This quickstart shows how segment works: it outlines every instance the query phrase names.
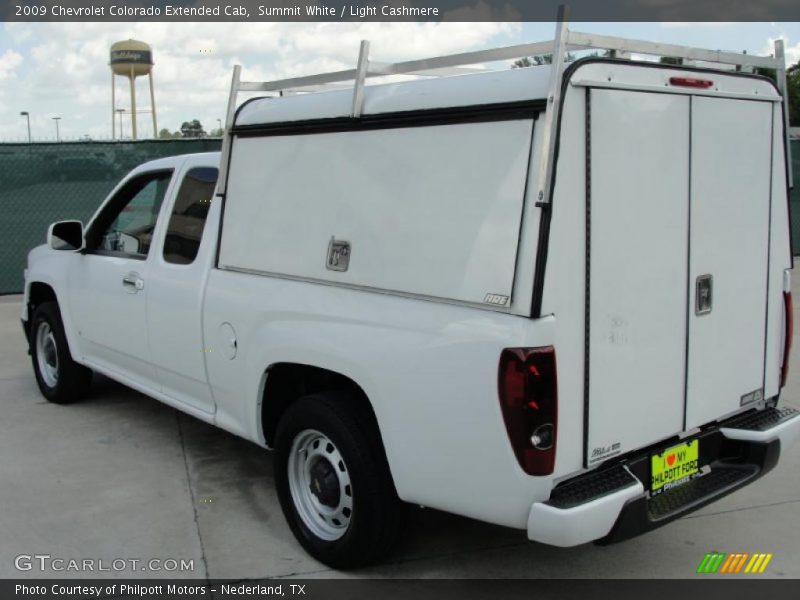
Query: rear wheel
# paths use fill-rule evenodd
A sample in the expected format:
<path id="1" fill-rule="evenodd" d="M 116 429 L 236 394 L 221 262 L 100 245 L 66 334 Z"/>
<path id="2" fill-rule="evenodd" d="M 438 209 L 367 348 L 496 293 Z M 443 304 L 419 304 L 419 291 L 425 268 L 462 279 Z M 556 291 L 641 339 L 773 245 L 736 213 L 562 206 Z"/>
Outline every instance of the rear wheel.
<path id="1" fill-rule="evenodd" d="M 398 536 L 402 520 L 403 505 L 397 496 L 374 418 L 347 393 L 333 392 L 312 395 L 299 399 L 288 408 L 279 423 L 275 443 L 275 473 L 278 495 L 283 511 L 296 538 L 310 554 L 325 564 L 337 568 L 351 568 L 377 561 L 390 550 Z"/>
<path id="2" fill-rule="evenodd" d="M 31 353 L 34 372 L 41 393 L 51 402 L 62 404 L 74 402 L 85 396 L 89 389 L 92 376 L 91 370 L 73 361 L 67 342 L 57 303 L 47 302 L 36 307 L 31 322 Z"/>

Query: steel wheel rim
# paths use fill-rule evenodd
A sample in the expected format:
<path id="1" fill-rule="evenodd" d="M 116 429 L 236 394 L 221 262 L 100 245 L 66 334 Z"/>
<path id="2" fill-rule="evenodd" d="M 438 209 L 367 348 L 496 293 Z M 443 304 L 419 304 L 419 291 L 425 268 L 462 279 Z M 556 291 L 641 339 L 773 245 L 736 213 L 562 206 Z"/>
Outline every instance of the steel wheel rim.
<path id="1" fill-rule="evenodd" d="M 54 333 L 49 323 L 44 321 L 39 324 L 36 334 L 36 348 L 37 360 L 39 371 L 44 382 L 49 387 L 55 387 L 58 382 L 58 370 L 59 366 L 57 346 Z"/>
<path id="2" fill-rule="evenodd" d="M 312 534 L 321 539 L 328 541 L 334 541 L 344 536 L 352 519 L 353 505 L 352 488 L 349 471 L 340 452 L 329 438 L 319 431 L 308 429 L 300 432 L 294 438 L 288 459 L 288 482 L 293 503 L 302 521 Z"/>

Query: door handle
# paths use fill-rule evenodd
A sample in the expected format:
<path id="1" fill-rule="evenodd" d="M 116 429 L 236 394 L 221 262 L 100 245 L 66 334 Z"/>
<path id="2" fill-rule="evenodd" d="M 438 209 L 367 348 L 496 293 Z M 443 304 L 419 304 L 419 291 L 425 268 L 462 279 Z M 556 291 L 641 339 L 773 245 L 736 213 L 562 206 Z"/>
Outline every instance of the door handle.
<path id="1" fill-rule="evenodd" d="M 695 311 L 698 316 L 710 313 L 712 309 L 713 293 L 713 278 L 711 274 L 705 274 L 697 277 L 696 282 L 695 305 Z"/>
<path id="2" fill-rule="evenodd" d="M 136 292 L 141 291 L 144 287 L 144 281 L 135 273 L 131 273 L 122 277 L 122 282 L 123 286 L 130 289 L 131 292 Z"/>

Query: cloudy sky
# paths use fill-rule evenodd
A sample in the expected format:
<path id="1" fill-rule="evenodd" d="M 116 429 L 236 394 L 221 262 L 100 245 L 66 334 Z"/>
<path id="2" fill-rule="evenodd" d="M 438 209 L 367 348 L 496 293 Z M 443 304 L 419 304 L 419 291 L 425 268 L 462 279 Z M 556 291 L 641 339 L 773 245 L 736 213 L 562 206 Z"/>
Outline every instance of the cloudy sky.
<path id="1" fill-rule="evenodd" d="M 243 64 L 243 79 L 271 79 L 353 67 L 361 38 L 371 40 L 371 57 L 376 60 L 393 61 L 552 38 L 552 23 L 363 23 L 359 24 L 339 23 L 196 23 L 0 23 L 0 141 L 26 140 L 26 123 L 19 111 L 30 112 L 33 139 L 55 139 L 54 116 L 59 116 L 63 138 L 77 138 L 86 135 L 98 140 L 111 137 L 109 47 L 115 41 L 130 38 L 146 41 L 154 48 L 154 72 L 159 128 L 178 129 L 183 121 L 198 118 L 207 130 L 214 129 L 224 114 L 232 64 Z M 786 39 L 790 64 L 800 61 L 800 23 L 723 23 L 701 24 L 663 23 L 575 23 L 570 26 L 575 30 L 758 54 L 770 54 L 774 38 Z M 126 81 L 118 78 L 118 107 L 130 108 Z M 141 106 L 149 104 L 146 79 L 138 79 L 137 102 Z M 140 133 L 152 134 L 149 115 L 139 115 Z M 128 122 L 123 131 L 131 133 Z"/>

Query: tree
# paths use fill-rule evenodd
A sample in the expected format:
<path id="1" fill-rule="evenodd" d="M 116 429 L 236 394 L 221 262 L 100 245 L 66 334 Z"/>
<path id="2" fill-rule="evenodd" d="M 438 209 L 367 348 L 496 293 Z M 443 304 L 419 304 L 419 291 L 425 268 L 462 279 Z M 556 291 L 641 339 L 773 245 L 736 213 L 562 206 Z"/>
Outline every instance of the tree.
<path id="1" fill-rule="evenodd" d="M 164 128 L 159 131 L 158 138 L 161 139 L 170 139 L 174 136 L 173 135 L 167 128 Z"/>
<path id="2" fill-rule="evenodd" d="M 182 123 L 180 130 L 183 138 L 201 138 L 207 135 L 203 128 L 203 127 L 199 120 L 195 119 L 191 121 Z"/>
<path id="3" fill-rule="evenodd" d="M 519 58 L 512 63 L 512 68 L 524 68 L 534 66 L 540 66 L 546 64 L 551 64 L 552 60 L 552 54 L 547 54 L 545 55 Z"/>
<path id="4" fill-rule="evenodd" d="M 786 95 L 788 102 L 789 121 L 788 125 L 793 127 L 800 126 L 800 60 L 797 63 L 789 67 L 786 72 L 786 82 L 787 86 Z M 755 68 L 754 73 L 776 81 L 776 70 L 768 68 Z"/>
<path id="5" fill-rule="evenodd" d="M 511 68 L 524 68 L 534 66 L 539 66 L 553 63 L 552 62 L 552 54 L 546 54 L 542 55 L 538 55 L 529 57 L 523 57 L 514 61 Z M 572 53 L 568 52 L 565 56 L 565 62 L 573 62 L 577 57 Z"/>
<path id="6" fill-rule="evenodd" d="M 791 126 L 800 126 L 800 60 L 796 64 L 787 69 L 787 94 L 789 102 L 789 121 Z"/>
<path id="7" fill-rule="evenodd" d="M 224 134 L 224 129 L 220 128 L 210 130 L 209 135 L 211 137 L 222 137 Z"/>

